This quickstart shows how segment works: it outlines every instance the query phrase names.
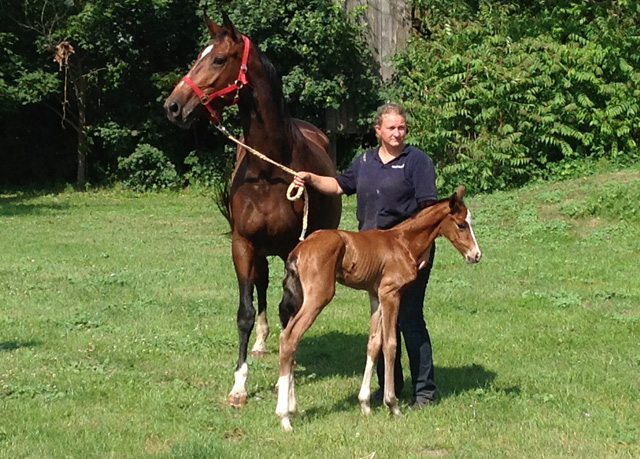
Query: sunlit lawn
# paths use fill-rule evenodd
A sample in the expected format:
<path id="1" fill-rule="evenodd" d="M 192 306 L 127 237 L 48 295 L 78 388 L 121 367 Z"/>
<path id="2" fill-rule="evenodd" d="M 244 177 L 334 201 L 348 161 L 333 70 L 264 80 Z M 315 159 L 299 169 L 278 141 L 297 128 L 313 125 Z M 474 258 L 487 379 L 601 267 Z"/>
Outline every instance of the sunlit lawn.
<path id="1" fill-rule="evenodd" d="M 370 417 L 362 417 L 356 398 L 365 357 L 368 305 L 364 294 L 342 288 L 301 342 L 296 377 L 300 413 L 293 418 L 294 433 L 281 432 L 275 416 L 278 318 L 282 262 L 271 261 L 269 356 L 250 362 L 249 405 L 240 411 L 225 405 L 237 356 L 237 287 L 230 257 L 228 226 L 207 193 L 133 195 L 123 191 L 47 194 L 3 194 L 0 200 L 0 457 L 235 457 L 258 458 L 285 457 L 377 458 L 416 457 L 640 457 L 640 270 L 640 172 L 632 170 L 562 183 L 532 186 L 516 192 L 467 197 L 484 255 L 481 264 L 469 267 L 445 239 L 440 241 L 425 311 L 433 339 L 440 404 L 421 411 L 407 410 L 409 377 L 402 402 L 405 417 L 393 420 L 379 404 Z M 354 229 L 354 200 L 346 197 L 342 228 Z"/>

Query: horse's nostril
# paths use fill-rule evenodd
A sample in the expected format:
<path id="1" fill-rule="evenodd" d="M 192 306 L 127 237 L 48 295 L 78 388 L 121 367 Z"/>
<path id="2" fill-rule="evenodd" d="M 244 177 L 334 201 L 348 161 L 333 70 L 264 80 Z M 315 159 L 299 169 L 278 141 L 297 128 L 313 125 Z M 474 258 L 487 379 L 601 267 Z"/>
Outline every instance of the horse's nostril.
<path id="1" fill-rule="evenodd" d="M 174 114 L 178 112 L 180 108 L 178 104 L 174 101 L 169 104 L 169 108 L 170 112 L 174 113 Z"/>

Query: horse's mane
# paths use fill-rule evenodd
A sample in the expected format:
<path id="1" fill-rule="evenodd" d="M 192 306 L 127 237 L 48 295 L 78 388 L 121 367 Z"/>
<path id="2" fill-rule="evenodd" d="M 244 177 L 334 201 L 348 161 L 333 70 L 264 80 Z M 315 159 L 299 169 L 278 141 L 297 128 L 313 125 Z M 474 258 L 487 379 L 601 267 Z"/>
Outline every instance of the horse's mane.
<path id="1" fill-rule="evenodd" d="M 279 113 L 279 118 L 284 126 L 287 137 L 291 139 L 300 139 L 302 135 L 292 118 L 283 92 L 282 82 L 276 71 L 275 67 L 267 55 L 254 44 L 254 49 L 257 51 L 258 57 L 266 72 L 268 83 L 271 93 L 271 97 L 274 102 Z"/>
<path id="2" fill-rule="evenodd" d="M 291 123 L 291 115 L 284 96 L 281 79 L 279 77 L 273 64 L 267 56 L 259 49 L 255 47 L 258 53 L 259 60 L 264 67 L 267 73 L 268 83 L 271 90 L 271 96 L 276 103 L 282 120 L 287 123 Z"/>

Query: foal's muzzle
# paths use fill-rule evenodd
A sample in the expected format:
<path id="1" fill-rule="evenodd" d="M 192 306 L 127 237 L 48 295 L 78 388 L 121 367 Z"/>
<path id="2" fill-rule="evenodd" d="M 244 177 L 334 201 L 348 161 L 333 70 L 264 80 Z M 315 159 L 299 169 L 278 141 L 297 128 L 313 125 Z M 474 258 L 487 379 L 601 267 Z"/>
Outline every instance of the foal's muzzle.
<path id="1" fill-rule="evenodd" d="M 466 262 L 471 264 L 474 263 L 478 263 L 480 260 L 482 256 L 482 252 L 479 250 L 474 250 L 465 254 L 465 258 Z"/>

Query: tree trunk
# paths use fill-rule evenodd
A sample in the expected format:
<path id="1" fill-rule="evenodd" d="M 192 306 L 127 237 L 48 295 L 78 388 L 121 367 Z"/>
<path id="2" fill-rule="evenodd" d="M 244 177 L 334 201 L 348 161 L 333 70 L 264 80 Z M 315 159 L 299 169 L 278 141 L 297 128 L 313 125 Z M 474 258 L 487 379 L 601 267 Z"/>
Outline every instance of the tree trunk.
<path id="1" fill-rule="evenodd" d="M 90 149 L 86 126 L 86 79 L 82 71 L 82 66 L 79 59 L 70 59 L 69 65 L 72 77 L 74 94 L 76 101 L 78 119 L 77 138 L 77 187 L 81 190 L 85 190 L 87 179 L 87 162 Z"/>

